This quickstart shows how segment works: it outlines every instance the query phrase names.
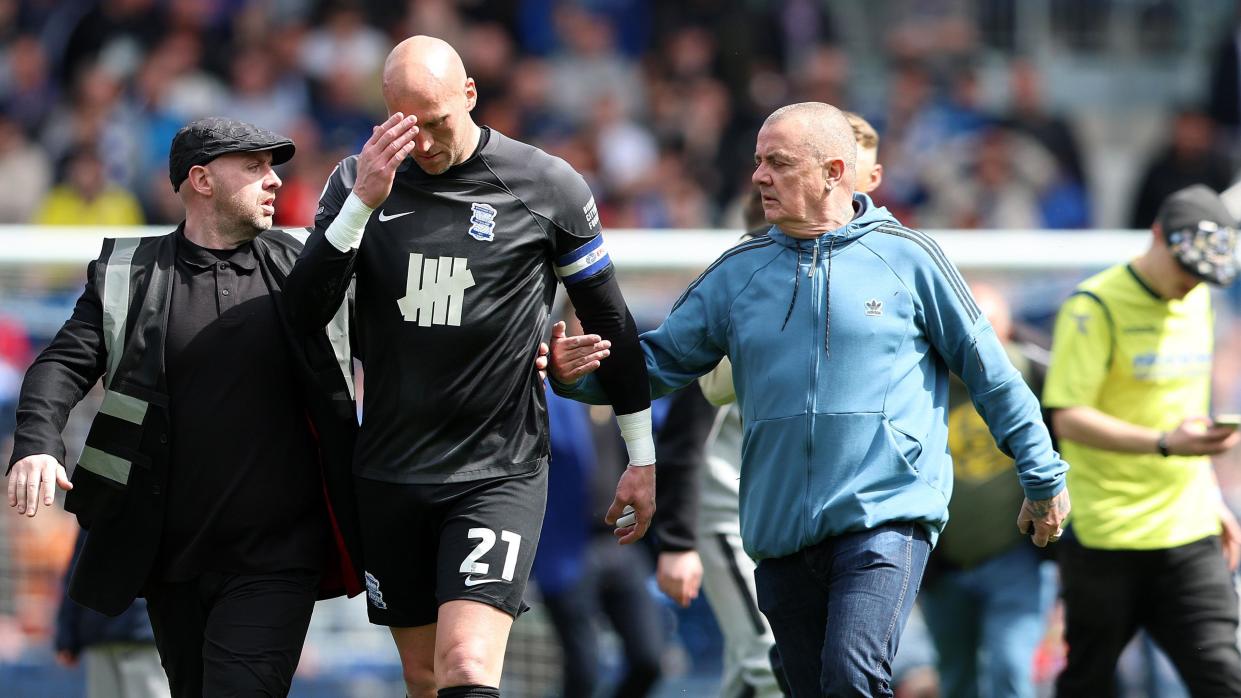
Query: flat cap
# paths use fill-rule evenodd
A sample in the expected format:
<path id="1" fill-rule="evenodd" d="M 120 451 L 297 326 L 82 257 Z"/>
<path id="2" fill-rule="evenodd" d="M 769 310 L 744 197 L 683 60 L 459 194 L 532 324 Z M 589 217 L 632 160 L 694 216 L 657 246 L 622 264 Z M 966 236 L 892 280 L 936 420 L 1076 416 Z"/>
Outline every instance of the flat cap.
<path id="1" fill-rule="evenodd" d="M 282 164 L 293 157 L 296 147 L 291 139 L 254 125 L 237 120 L 220 117 L 207 117 L 192 122 L 181 128 L 174 137 L 169 152 L 169 174 L 173 189 L 177 191 L 192 167 L 206 164 L 225 153 L 272 151 L 272 165 Z"/>

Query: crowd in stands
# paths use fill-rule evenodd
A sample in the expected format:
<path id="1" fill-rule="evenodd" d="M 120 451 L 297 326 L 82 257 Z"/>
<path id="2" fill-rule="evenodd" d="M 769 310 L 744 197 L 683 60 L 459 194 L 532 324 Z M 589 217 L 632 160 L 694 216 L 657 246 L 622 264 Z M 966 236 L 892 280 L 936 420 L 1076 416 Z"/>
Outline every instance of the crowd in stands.
<path id="1" fill-rule="evenodd" d="M 175 226 L 183 211 L 168 181 L 167 151 L 175 130 L 194 118 L 215 114 L 238 118 L 292 136 L 298 155 L 282 168 L 275 224 L 286 227 L 311 225 L 322 188 L 337 161 L 356 152 L 385 115 L 378 79 L 384 58 L 396 41 L 413 34 L 431 34 L 454 44 L 479 88 L 475 120 L 566 159 L 589 180 L 605 228 L 740 228 L 758 128 L 771 110 L 793 101 L 824 101 L 863 114 L 880 133 L 884 182 L 872 196 L 905 224 L 919 228 L 1080 229 L 1099 225 L 1098 203 L 1092 199 L 1092 162 L 1072 116 L 1047 107 L 1045 78 L 1035 60 L 1016 58 L 1008 62 L 1001 112 L 981 97 L 978 32 L 966 22 L 947 21 L 935 30 L 895 27 L 882 45 L 884 90 L 859 90 L 858 60 L 841 47 L 840 26 L 826 2 L 815 0 L 590 0 L 0 0 L 0 224 Z M 1226 37 L 1214 62 L 1210 103 L 1172 108 L 1164 142 L 1142 167 L 1118 225 L 1146 229 L 1165 195 L 1196 181 L 1222 191 L 1236 179 L 1231 138 L 1241 124 L 1241 51 Z M 63 511 L 42 534 L 59 544 L 21 552 L 28 566 L 11 607 L 0 593 L 0 664 L 20 656 L 30 638 L 46 638 L 76 526 Z M 0 450 L 12 427 L 15 390 L 32 352 L 26 332 L 0 309 Z M 1231 323 L 1220 340 L 1217 394 L 1241 401 L 1241 323 Z M 1219 470 L 1224 492 L 1241 503 L 1241 456 L 1232 452 Z M 26 521 L 0 515 L 0 552 L 15 529 Z"/>
<path id="2" fill-rule="evenodd" d="M 978 32 L 966 22 L 945 20 L 935 33 L 895 27 L 882 47 L 887 88 L 877 100 L 858 98 L 856 61 L 841 46 L 840 29 L 826 3 L 619 0 L 573 3 L 544 0 L 473 1 L 279 0 L 270 2 L 182 0 L 0 1 L 0 142 L 0 223 L 172 225 L 179 221 L 164 162 L 169 140 L 179 126 L 202 115 L 225 114 L 292 135 L 299 154 L 283 171 L 277 222 L 290 227 L 310 223 L 323 182 L 338 159 L 355 151 L 385 114 L 376 79 L 389 46 L 414 32 L 441 36 L 459 48 L 480 90 L 475 119 L 563 157 L 590 179 L 605 225 L 614 228 L 734 227 L 748 182 L 756 127 L 773 108 L 796 100 L 826 101 L 864 114 L 881 133 L 889 176 L 878 196 L 908 225 L 933 228 L 1084 228 L 1093 224 L 1087 164 L 1069 121 L 1045 109 L 1039 68 L 1029 60 L 1011 60 L 1002 112 L 980 100 Z M 1159 155 L 1135 195 L 1133 225 L 1145 227 L 1154 201 L 1188 176 L 1227 185 L 1233 170 L 1217 144 L 1215 119 L 1188 109 L 1176 117 L 1166 152 Z"/>

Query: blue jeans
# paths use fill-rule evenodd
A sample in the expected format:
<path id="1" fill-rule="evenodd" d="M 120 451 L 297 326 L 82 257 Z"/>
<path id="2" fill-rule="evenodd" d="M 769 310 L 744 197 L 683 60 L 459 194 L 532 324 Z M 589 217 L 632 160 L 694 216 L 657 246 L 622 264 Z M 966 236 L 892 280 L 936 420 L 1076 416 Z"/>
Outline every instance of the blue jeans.
<path id="1" fill-rule="evenodd" d="M 942 695 L 965 698 L 1032 698 L 1036 695 L 1032 675 L 1034 654 L 1046 630 L 1046 618 L 1056 592 L 1054 563 L 1040 560 L 1032 545 L 1023 541 L 1010 550 L 967 570 L 947 572 L 922 589 L 920 604 L 938 651 Z"/>
<path id="2" fill-rule="evenodd" d="M 899 523 L 832 537 L 789 556 L 760 560 L 755 575 L 759 607 L 768 618 L 793 696 L 797 698 L 824 696 L 893 696 L 891 663 L 915 599 L 930 549 L 928 535 L 920 523 Z"/>

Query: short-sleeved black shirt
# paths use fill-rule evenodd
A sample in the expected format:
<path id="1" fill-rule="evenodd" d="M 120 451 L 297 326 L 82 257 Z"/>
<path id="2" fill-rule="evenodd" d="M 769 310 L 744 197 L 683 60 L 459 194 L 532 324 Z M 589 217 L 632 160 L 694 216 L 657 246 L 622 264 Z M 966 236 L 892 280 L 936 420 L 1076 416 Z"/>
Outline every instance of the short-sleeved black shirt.
<path id="1" fill-rule="evenodd" d="M 546 335 L 558 275 L 565 284 L 587 283 L 611 271 L 592 194 L 582 177 L 562 160 L 484 127 L 479 147 L 471 158 L 438 175 L 427 175 L 408 159 L 398 171 L 390 196 L 368 221 L 355 264 L 358 349 L 365 368 L 363 416 L 354 473 L 380 481 L 427 484 L 466 481 L 531 471 L 548 455 L 545 396 L 533 364 L 538 342 Z M 317 233 L 325 232 L 350 192 L 356 170 L 356 156 L 341 162 L 325 187 L 316 219 Z"/>

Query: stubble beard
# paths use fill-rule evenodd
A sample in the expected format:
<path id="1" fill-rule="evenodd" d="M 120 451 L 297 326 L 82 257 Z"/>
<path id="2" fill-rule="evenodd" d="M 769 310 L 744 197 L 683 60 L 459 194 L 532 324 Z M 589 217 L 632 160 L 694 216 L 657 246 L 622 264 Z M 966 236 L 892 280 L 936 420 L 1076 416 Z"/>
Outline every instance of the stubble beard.
<path id="1" fill-rule="evenodd" d="M 263 232 L 271 228 L 273 224 L 273 216 L 265 215 L 257 201 L 250 200 L 243 194 L 239 193 L 229 200 L 227 205 L 218 220 L 219 233 L 240 243 L 251 241 Z"/>

